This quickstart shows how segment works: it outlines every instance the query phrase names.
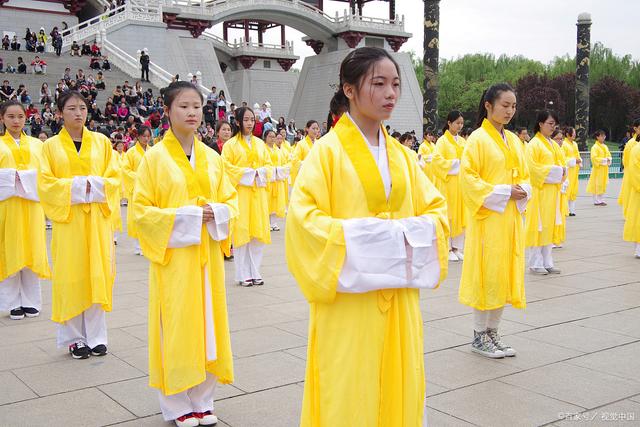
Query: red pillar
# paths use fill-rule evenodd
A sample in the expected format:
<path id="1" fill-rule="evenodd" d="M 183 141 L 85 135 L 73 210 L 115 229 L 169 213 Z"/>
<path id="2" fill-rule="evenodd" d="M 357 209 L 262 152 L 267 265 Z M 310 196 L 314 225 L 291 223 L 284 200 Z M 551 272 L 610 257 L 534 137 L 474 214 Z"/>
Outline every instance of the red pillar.
<path id="1" fill-rule="evenodd" d="M 260 23 L 258 26 L 258 43 L 261 45 L 263 42 L 263 27 Z"/>
<path id="2" fill-rule="evenodd" d="M 245 42 L 248 42 L 249 40 L 249 22 L 246 18 L 244 21 L 244 30 Z"/>
<path id="3" fill-rule="evenodd" d="M 281 45 L 284 46 L 286 42 L 285 30 L 285 26 L 283 25 L 281 25 Z"/>

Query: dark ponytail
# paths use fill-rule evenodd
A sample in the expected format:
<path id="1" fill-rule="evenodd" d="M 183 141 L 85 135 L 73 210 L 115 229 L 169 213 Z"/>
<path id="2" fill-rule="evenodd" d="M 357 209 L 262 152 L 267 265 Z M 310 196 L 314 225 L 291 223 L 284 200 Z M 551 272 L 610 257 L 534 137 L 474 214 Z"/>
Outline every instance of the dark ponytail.
<path id="1" fill-rule="evenodd" d="M 452 110 L 448 115 L 442 131 L 443 135 L 448 129 L 449 131 L 449 122 L 452 122 L 456 120 L 461 117 L 462 117 L 462 113 L 458 110 Z"/>
<path id="2" fill-rule="evenodd" d="M 488 118 L 488 112 L 485 106 L 485 103 L 488 102 L 493 106 L 497 100 L 503 92 L 512 92 L 515 94 L 513 87 L 507 83 L 498 83 L 493 85 L 483 92 L 480 102 L 478 112 L 477 127 L 481 127 L 482 123 L 484 119 Z"/>
<path id="3" fill-rule="evenodd" d="M 553 112 L 549 110 L 541 110 L 538 114 L 536 120 L 536 122 L 534 128 L 534 135 L 538 133 L 540 130 L 540 123 L 543 123 L 550 117 L 554 119 L 557 124 L 559 122 L 558 117 L 555 112 Z"/>

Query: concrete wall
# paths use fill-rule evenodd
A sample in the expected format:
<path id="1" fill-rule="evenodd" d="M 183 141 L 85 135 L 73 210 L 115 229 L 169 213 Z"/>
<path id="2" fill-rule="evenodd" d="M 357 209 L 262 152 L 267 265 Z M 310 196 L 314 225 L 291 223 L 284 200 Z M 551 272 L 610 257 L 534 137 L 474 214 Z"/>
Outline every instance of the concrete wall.
<path id="1" fill-rule="evenodd" d="M 280 115 L 288 119 L 288 114 L 298 79 L 298 74 L 291 71 L 287 72 L 282 71 L 282 70 L 275 60 L 272 60 L 272 67 L 274 62 L 278 71 L 256 69 L 232 71 L 228 70 L 225 74 L 225 79 L 230 91 L 231 96 L 235 103 L 239 106 L 242 101 L 246 101 L 251 108 L 255 102 L 261 104 L 268 100 L 271 105 L 272 115 L 276 120 Z"/>
<path id="2" fill-rule="evenodd" d="M 293 119 L 298 123 L 304 123 L 308 120 L 314 119 L 320 122 L 325 121 L 329 110 L 329 103 L 336 90 L 339 79 L 339 67 L 343 59 L 351 50 L 347 49 L 307 57 L 302 68 L 288 117 Z M 400 99 L 396 106 L 392 117 L 386 124 L 401 132 L 414 130 L 420 139 L 422 135 L 422 95 L 408 53 L 393 53 L 392 55 L 399 65 L 401 70 L 402 92 Z"/>
<path id="3" fill-rule="evenodd" d="M 48 37 L 52 29 L 56 26 L 61 30 L 63 20 L 70 27 L 78 24 L 78 18 L 70 13 L 60 3 L 54 3 L 42 2 L 31 0 L 11 0 L 0 8 L 0 37 L 5 32 L 15 32 L 22 44 L 21 48 L 25 49 L 25 41 L 23 40 L 27 27 L 36 32 L 43 26 Z M 39 11 L 14 9 L 11 7 L 36 9 Z"/>

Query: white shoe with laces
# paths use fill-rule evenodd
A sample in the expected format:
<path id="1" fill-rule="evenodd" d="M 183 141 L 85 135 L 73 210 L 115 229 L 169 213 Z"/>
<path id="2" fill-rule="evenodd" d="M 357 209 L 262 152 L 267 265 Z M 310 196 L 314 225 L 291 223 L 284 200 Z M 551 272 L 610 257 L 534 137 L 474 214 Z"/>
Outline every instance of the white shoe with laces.
<path id="1" fill-rule="evenodd" d="M 448 260 L 453 262 L 457 262 L 460 261 L 460 260 L 456 254 L 453 251 L 449 251 Z"/>

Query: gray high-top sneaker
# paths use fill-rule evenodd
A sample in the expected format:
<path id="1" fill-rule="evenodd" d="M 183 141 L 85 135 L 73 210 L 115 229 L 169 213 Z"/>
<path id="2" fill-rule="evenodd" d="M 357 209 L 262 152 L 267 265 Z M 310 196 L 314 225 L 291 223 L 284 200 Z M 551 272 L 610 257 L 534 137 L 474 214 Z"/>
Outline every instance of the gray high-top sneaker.
<path id="1" fill-rule="evenodd" d="M 474 339 L 472 343 L 472 351 L 482 355 L 489 358 L 504 358 L 505 354 L 502 350 L 498 349 L 491 339 L 488 335 L 486 331 L 479 332 L 474 330 Z"/>
<path id="2" fill-rule="evenodd" d="M 488 328 L 486 332 L 488 336 L 496 347 L 504 353 L 506 357 L 512 357 L 516 355 L 516 351 L 512 347 L 501 341 L 500 335 L 498 334 L 497 329 Z"/>

